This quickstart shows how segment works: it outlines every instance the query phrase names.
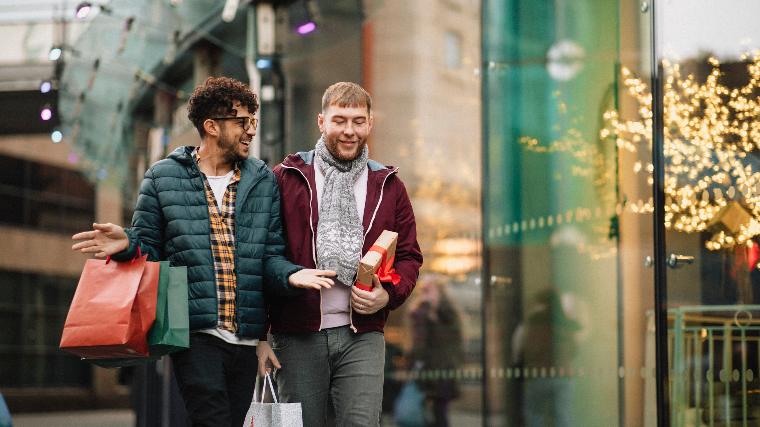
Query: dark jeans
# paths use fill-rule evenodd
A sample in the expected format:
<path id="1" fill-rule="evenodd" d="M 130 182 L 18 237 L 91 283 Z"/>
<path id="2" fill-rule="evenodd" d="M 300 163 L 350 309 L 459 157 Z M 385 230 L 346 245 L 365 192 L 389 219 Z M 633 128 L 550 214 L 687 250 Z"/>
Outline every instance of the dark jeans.
<path id="1" fill-rule="evenodd" d="M 251 403 L 257 370 L 256 348 L 252 346 L 236 345 L 230 344 L 216 337 L 201 333 L 193 333 L 190 337 L 190 349 L 172 354 L 172 359 L 176 377 L 192 426 L 230 426 L 241 427 Z"/>

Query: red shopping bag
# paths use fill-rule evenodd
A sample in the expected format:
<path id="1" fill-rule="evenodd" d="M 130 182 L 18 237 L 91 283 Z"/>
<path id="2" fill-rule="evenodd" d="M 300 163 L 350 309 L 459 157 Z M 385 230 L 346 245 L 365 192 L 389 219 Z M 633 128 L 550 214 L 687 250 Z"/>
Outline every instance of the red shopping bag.
<path id="1" fill-rule="evenodd" d="M 65 322 L 60 345 L 61 349 L 84 358 L 98 359 L 148 356 L 147 334 L 155 318 L 160 263 L 148 262 L 146 256 L 125 262 L 115 262 L 91 259 L 87 260 L 74 296 Z"/>

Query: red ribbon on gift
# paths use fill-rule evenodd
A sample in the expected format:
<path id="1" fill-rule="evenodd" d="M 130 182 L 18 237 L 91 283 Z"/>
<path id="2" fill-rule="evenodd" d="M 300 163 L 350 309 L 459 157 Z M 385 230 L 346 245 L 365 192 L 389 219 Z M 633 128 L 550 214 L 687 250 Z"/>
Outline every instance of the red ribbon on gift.
<path id="1" fill-rule="evenodd" d="M 380 282 L 390 282 L 395 286 L 400 283 L 400 275 L 397 274 L 393 266 L 395 259 L 395 254 L 389 258 L 387 256 L 387 249 L 377 245 L 373 245 L 369 250 L 369 252 L 375 252 L 381 254 L 381 262 L 377 272 Z M 360 289 L 370 292 L 374 287 L 357 281 L 356 286 Z"/>
<path id="2" fill-rule="evenodd" d="M 358 288 L 367 292 L 371 292 L 373 288 L 373 286 L 367 285 L 357 281 L 355 285 Z"/>
<path id="3" fill-rule="evenodd" d="M 381 282 L 391 282 L 395 286 L 400 283 L 400 276 L 395 271 L 393 267 L 395 259 L 395 254 L 389 258 L 387 256 L 387 251 L 385 248 L 375 245 L 374 245 L 368 250 L 378 252 L 382 258 L 381 264 L 377 273 Z"/>

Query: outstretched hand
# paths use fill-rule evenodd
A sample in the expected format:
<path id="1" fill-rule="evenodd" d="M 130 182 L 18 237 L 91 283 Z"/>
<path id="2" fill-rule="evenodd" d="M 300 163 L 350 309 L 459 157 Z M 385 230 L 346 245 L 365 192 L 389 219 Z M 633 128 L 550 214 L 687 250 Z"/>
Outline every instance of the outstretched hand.
<path id="1" fill-rule="evenodd" d="M 86 254 L 92 253 L 98 258 L 104 258 L 115 254 L 125 250 L 129 247 L 129 242 L 128 237 L 124 230 L 121 226 L 109 223 L 101 224 L 93 223 L 93 230 L 78 233 L 72 236 L 72 239 L 80 241 L 72 246 L 72 250 L 79 251 Z"/>
<path id="2" fill-rule="evenodd" d="M 329 289 L 335 282 L 328 277 L 335 277 L 337 272 L 329 270 L 308 269 L 303 269 L 290 275 L 287 282 L 292 286 L 297 288 L 312 289 L 318 290 L 322 288 Z"/>

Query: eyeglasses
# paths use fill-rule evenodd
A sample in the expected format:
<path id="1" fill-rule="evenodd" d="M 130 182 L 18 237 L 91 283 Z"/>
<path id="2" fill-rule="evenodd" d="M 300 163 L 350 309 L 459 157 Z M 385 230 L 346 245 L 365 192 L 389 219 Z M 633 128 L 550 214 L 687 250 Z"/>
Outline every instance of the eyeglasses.
<path id="1" fill-rule="evenodd" d="M 252 126 L 255 131 L 257 129 L 258 119 L 255 117 L 251 117 L 239 116 L 241 117 L 234 116 L 229 117 L 211 117 L 212 120 L 237 120 L 241 123 L 244 130 L 248 131 Z M 245 120 L 243 123 L 241 120 Z"/>

